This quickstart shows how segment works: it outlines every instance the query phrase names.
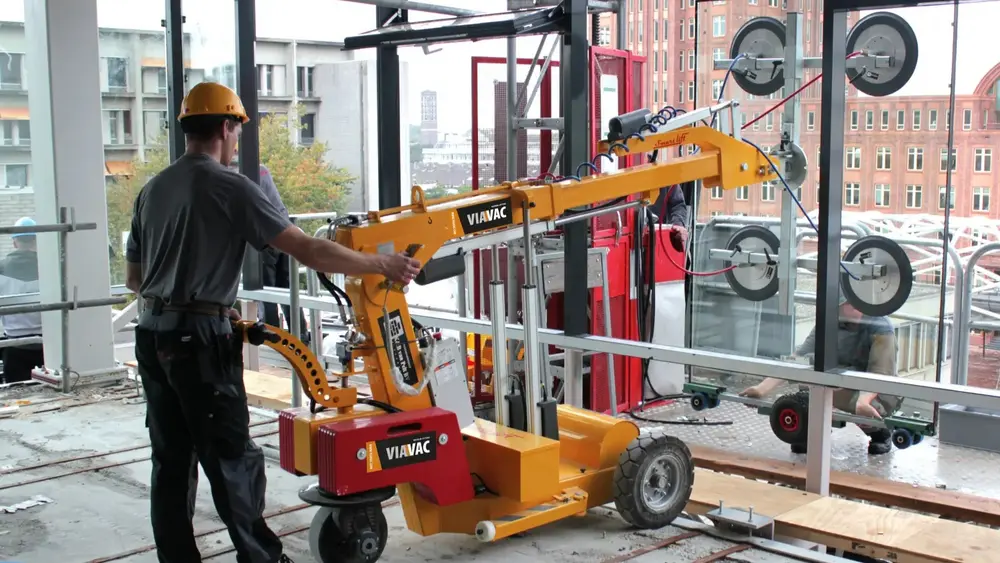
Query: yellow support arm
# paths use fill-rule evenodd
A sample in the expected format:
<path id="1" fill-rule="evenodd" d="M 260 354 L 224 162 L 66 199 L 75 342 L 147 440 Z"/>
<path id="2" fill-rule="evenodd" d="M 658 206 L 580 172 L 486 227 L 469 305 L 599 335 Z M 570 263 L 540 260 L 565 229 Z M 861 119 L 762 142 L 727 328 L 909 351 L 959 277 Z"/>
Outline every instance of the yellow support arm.
<path id="1" fill-rule="evenodd" d="M 706 187 L 732 188 L 761 182 L 775 177 L 765 159 L 754 147 L 705 126 L 692 126 L 659 135 L 649 135 L 645 141 L 628 140 L 629 152 L 636 153 L 683 144 L 695 144 L 702 148 L 698 154 L 661 163 L 655 163 L 549 184 L 526 182 L 512 182 L 466 194 L 427 201 L 420 187 L 412 188 L 412 205 L 371 213 L 364 224 L 338 227 L 336 242 L 361 252 L 399 252 L 413 244 L 422 245 L 412 257 L 424 264 L 447 242 L 521 224 L 525 207 L 531 221 L 555 220 L 568 210 L 599 202 L 636 195 L 647 204 L 655 200 L 661 187 L 703 179 Z M 353 302 L 358 330 L 367 337 L 367 342 L 355 349 L 356 355 L 363 358 L 373 398 L 404 410 L 429 407 L 432 403 L 426 390 L 416 395 L 400 392 L 391 376 L 391 366 L 397 366 L 408 384 L 417 387 L 423 379 L 423 369 L 403 291 L 388 288 L 379 275 L 347 277 L 345 289 Z M 398 344 L 393 347 L 394 362 L 390 363 L 385 344 L 386 330 L 391 330 Z M 406 345 L 399 345 L 400 332 Z"/>

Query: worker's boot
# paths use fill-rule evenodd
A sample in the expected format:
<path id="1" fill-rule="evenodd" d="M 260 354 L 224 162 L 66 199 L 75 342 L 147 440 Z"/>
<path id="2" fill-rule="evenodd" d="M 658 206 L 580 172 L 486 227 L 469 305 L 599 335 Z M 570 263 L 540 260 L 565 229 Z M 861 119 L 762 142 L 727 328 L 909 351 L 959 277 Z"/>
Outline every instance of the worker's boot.
<path id="1" fill-rule="evenodd" d="M 804 443 L 800 444 L 791 444 L 790 447 L 792 454 L 798 454 L 802 455 L 807 453 L 807 445 Z"/>
<path id="2" fill-rule="evenodd" d="M 888 430 L 883 428 L 875 430 L 869 434 L 870 442 L 868 448 L 868 453 L 871 455 L 883 455 L 891 452 L 892 447 L 891 438 L 891 432 Z"/>

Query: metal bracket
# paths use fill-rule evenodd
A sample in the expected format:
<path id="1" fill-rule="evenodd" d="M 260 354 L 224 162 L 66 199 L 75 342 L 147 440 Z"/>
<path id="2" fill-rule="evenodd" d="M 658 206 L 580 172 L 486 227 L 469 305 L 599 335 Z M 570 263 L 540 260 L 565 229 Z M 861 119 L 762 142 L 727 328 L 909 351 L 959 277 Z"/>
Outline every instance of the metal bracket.
<path id="1" fill-rule="evenodd" d="M 564 118 L 519 118 L 514 120 L 514 129 L 541 129 L 562 131 L 564 128 Z"/>
<path id="2" fill-rule="evenodd" d="M 737 508 L 729 508 L 724 506 L 723 501 L 719 500 L 719 507 L 706 513 L 705 516 L 718 527 L 736 533 L 772 540 L 774 539 L 774 522 L 772 518 L 755 513 L 752 506 L 745 510 Z"/>
<path id="3" fill-rule="evenodd" d="M 747 267 L 768 264 L 777 261 L 777 257 L 758 252 L 734 251 L 723 249 L 711 249 L 710 258 L 714 260 L 726 261 L 738 267 Z M 857 262 L 842 262 L 842 267 L 852 275 L 863 281 L 877 279 L 888 275 L 888 266 L 880 264 L 865 264 Z M 814 270 L 818 268 L 818 260 L 814 258 L 797 258 L 797 266 L 805 269 Z"/>

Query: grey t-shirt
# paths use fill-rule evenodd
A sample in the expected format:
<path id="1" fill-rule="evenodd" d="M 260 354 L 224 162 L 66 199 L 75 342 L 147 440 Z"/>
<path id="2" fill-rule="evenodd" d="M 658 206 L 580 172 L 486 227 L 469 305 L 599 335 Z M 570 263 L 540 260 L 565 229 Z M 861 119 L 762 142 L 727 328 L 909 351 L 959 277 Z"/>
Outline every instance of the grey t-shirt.
<path id="1" fill-rule="evenodd" d="M 139 293 L 146 298 L 159 298 L 168 304 L 181 305 L 195 302 L 231 306 L 236 300 L 246 243 L 261 251 L 291 223 L 269 200 L 260 188 L 243 175 L 228 169 L 207 155 L 184 155 L 148 182 L 137 196 L 126 252 L 126 261 L 142 265 L 143 279 Z M 153 322 L 144 314 L 139 326 Z"/>

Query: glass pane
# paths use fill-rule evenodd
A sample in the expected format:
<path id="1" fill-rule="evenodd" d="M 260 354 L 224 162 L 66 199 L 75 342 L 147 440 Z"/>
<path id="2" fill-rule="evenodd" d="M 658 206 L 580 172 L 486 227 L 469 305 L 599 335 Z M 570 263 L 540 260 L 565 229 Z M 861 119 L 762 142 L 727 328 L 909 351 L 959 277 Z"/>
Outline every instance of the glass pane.
<path id="1" fill-rule="evenodd" d="M 164 3 L 151 0 L 142 0 L 141 17 L 130 24 L 128 29 L 121 29 L 119 14 L 100 5 L 98 9 L 102 126 L 104 146 L 111 279 L 113 285 L 124 285 L 124 267 L 125 247 L 131 223 L 133 205 L 138 192 L 147 180 L 166 165 L 166 48 L 164 31 L 160 24 L 164 16 Z"/>

